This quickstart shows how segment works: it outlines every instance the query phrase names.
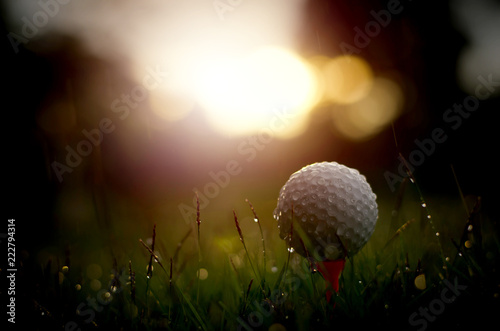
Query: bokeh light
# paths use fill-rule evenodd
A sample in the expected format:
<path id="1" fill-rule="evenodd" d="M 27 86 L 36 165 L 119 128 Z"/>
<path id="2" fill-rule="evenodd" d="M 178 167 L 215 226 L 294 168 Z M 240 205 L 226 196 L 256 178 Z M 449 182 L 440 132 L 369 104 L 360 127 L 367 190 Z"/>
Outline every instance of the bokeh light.
<path id="1" fill-rule="evenodd" d="M 336 130 L 344 136 L 353 140 L 362 140 L 367 139 L 380 132 L 396 118 L 400 113 L 402 109 L 404 100 L 404 95 L 400 86 L 391 79 L 376 76 L 373 80 L 372 85 L 367 95 L 356 102 L 334 108 L 333 115 L 333 124 Z"/>
<path id="2" fill-rule="evenodd" d="M 197 272 L 197 277 L 201 280 L 206 280 L 208 277 L 208 273 L 207 269 L 203 268 L 200 268 Z"/>
<path id="3" fill-rule="evenodd" d="M 96 279 L 92 279 L 90 282 L 90 288 L 94 291 L 99 291 L 101 289 L 102 285 L 100 281 L 101 280 Z"/>
<path id="4" fill-rule="evenodd" d="M 366 96 L 370 90 L 373 80 L 373 73 L 369 64 L 362 58 L 355 56 L 339 56 L 321 64 L 322 68 L 320 69 L 323 73 L 324 94 L 324 98 L 332 102 L 343 104 L 347 104 L 355 102 Z"/>
<path id="5" fill-rule="evenodd" d="M 487 98 L 500 95 L 500 89 L 496 88 L 495 83 L 500 80 L 500 40 L 498 37 L 498 32 L 500 28 L 500 5 L 492 1 L 476 1 L 472 2 L 468 1 L 457 0 L 451 2 L 451 12 L 457 28 L 463 32 L 469 43 L 460 51 L 457 61 L 457 77 L 459 85 L 466 93 L 483 98 Z M 481 88 L 485 81 L 490 81 L 489 85 Z M 495 82 L 492 87 L 490 82 Z"/>
<path id="6" fill-rule="evenodd" d="M 87 268 L 87 277 L 91 279 L 96 279 L 101 277 L 102 273 L 102 269 L 99 265 L 95 264 L 90 264 Z"/>

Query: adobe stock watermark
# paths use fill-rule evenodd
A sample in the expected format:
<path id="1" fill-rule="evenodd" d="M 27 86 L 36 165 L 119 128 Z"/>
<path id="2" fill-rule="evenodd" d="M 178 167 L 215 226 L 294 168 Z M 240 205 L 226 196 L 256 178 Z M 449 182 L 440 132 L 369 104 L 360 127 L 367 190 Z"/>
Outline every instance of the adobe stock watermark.
<path id="1" fill-rule="evenodd" d="M 243 170 L 242 162 L 235 159 L 228 160 L 223 169 L 216 171 L 211 171 L 207 174 L 211 179 L 199 190 L 196 186 L 191 190 L 196 193 L 193 196 L 192 205 L 188 205 L 183 203 L 179 204 L 178 208 L 187 225 L 196 219 L 197 207 L 197 198 L 199 201 L 201 210 L 207 207 L 212 199 L 216 198 L 220 193 L 224 189 L 230 184 L 231 178 L 240 174 Z M 273 110 L 273 115 L 270 120 L 268 126 L 261 129 L 258 134 L 248 137 L 238 144 L 237 151 L 238 155 L 244 157 L 244 161 L 248 163 L 252 162 L 257 156 L 259 152 L 263 151 L 266 147 L 274 138 L 277 133 L 283 132 L 290 123 L 298 114 L 290 113 L 288 107 L 282 107 Z"/>
<path id="2" fill-rule="evenodd" d="M 20 51 L 19 46 L 22 44 L 26 44 L 38 34 L 40 29 L 44 28 L 49 23 L 50 19 L 59 14 L 61 7 L 68 4 L 71 0 L 40 0 L 36 2 L 40 9 L 33 14 L 31 18 L 24 16 L 21 19 L 22 24 L 21 29 L 21 34 L 17 34 L 13 32 L 8 32 L 6 36 L 16 54 Z"/>
<path id="3" fill-rule="evenodd" d="M 88 296 L 85 301 L 80 302 L 80 303 L 76 308 L 76 314 L 81 318 L 83 323 L 86 324 L 95 323 L 96 313 L 98 312 L 102 312 L 106 306 L 110 304 L 115 296 L 122 292 L 124 288 L 121 286 L 110 286 L 110 289 L 101 289 L 96 293 L 95 297 Z M 65 323 L 64 328 L 65 331 L 81 331 L 80 324 L 76 320 L 72 320 Z M 124 274 L 121 274 L 119 280 L 120 284 L 125 284 L 127 280 L 128 280 Z"/>
<path id="4" fill-rule="evenodd" d="M 467 285 L 460 285 L 458 282 L 458 277 L 455 277 L 453 284 L 446 279 L 442 280 L 445 286 L 442 290 L 439 297 L 430 301 L 427 307 L 420 306 L 417 311 L 413 313 L 409 316 L 408 321 L 411 326 L 418 327 L 418 331 L 423 331 L 427 329 L 429 323 L 434 322 L 437 318 L 439 316 L 444 313 L 447 305 L 455 302 L 462 292 L 467 289 Z"/>
<path id="5" fill-rule="evenodd" d="M 354 46 L 343 41 L 338 45 L 344 55 L 351 55 L 354 53 L 359 54 L 361 50 L 369 46 L 373 38 L 377 37 L 383 29 L 388 26 L 392 20 L 393 16 L 401 13 L 404 8 L 399 0 L 389 0 L 387 3 L 386 9 L 382 9 L 378 11 L 372 10 L 371 9 L 370 14 L 374 19 L 369 21 L 364 25 L 364 30 L 357 26 L 353 28 L 355 35 L 353 41 Z"/>
<path id="6" fill-rule="evenodd" d="M 51 167 L 59 182 L 63 182 L 63 176 L 67 173 L 72 173 L 74 169 L 82 163 L 83 159 L 92 153 L 94 148 L 99 146 L 104 139 L 104 135 L 112 133 L 116 128 L 112 118 L 104 117 L 100 120 L 97 128 L 88 129 L 84 129 L 80 132 L 85 137 L 73 146 L 69 145 L 65 146 L 66 155 L 64 164 L 57 161 L 52 162 Z M 157 66 L 153 68 L 149 66 L 145 69 L 147 73 L 143 78 L 142 83 L 135 86 L 131 89 L 129 93 L 122 93 L 120 97 L 113 100 L 110 105 L 110 109 L 113 113 L 117 114 L 119 119 L 123 121 L 129 117 L 131 111 L 139 106 L 139 104 L 147 99 L 150 91 L 157 88 L 163 81 L 168 73 L 163 71 Z"/>
<path id="7" fill-rule="evenodd" d="M 215 11 L 219 17 L 219 19 L 223 21 L 225 20 L 225 16 L 227 12 L 232 12 L 239 6 L 240 6 L 243 1 L 244 0 L 216 0 L 214 1 L 213 2 L 213 7 Z"/>
<path id="8" fill-rule="evenodd" d="M 398 158 L 399 162 L 397 175 L 390 171 L 384 171 L 384 177 L 391 191 L 395 192 L 397 183 L 401 183 L 407 174 L 406 168 L 412 172 L 419 166 L 423 164 L 427 158 L 431 156 L 436 150 L 436 146 L 445 142 L 448 138 L 445 128 L 437 127 L 432 130 L 430 136 L 421 140 L 417 139 L 414 142 L 416 146 L 408 155 L 407 159 L 403 159 L 400 155 Z M 478 83 L 474 91 L 474 95 L 469 95 L 464 98 L 461 103 L 456 103 L 451 107 L 445 110 L 442 117 L 444 122 L 453 130 L 459 129 L 465 120 L 469 118 L 480 106 L 480 101 L 488 99 L 496 90 L 500 85 L 500 81 L 493 81 L 493 74 L 490 74 L 486 77 L 481 75 L 477 77 Z"/>

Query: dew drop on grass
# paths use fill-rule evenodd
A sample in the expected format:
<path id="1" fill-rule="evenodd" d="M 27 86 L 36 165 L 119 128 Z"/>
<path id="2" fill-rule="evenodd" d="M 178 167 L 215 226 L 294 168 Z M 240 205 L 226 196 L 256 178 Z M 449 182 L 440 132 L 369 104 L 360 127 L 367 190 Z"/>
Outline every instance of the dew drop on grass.
<path id="1" fill-rule="evenodd" d="M 438 237 L 441 235 L 439 234 L 441 233 L 437 232 L 434 234 Z"/>
<path id="2" fill-rule="evenodd" d="M 424 202 L 420 205 L 424 208 L 426 208 L 426 203 Z"/>
<path id="3" fill-rule="evenodd" d="M 254 218 L 254 222 L 258 223 L 259 221 L 259 219 L 258 218 Z"/>
<path id="4" fill-rule="evenodd" d="M 289 247 L 288 250 L 291 254 L 292 253 L 295 251 L 293 247 Z"/>
<path id="5" fill-rule="evenodd" d="M 271 272 L 274 273 L 278 272 L 278 268 L 276 266 L 272 266 L 274 267 L 271 267 Z"/>
<path id="6" fill-rule="evenodd" d="M 470 224 L 467 229 L 470 233 L 471 232 L 473 228 L 472 224 Z"/>

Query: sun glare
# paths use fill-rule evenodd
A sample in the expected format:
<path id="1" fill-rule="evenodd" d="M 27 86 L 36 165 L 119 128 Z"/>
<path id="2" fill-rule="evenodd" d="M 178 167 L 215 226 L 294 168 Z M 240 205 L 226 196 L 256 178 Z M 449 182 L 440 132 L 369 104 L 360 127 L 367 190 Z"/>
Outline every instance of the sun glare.
<path id="1" fill-rule="evenodd" d="M 313 107 L 315 102 L 316 84 L 315 77 L 307 64 L 292 52 L 280 48 L 266 47 L 257 50 L 242 58 L 215 64 L 200 73 L 196 90 L 199 102 L 204 109 L 211 124 L 219 130 L 227 134 L 247 134 L 269 127 L 277 109 L 285 108 L 290 119 L 289 126 L 280 132 L 274 132 L 278 135 L 290 135 L 289 131 L 298 126 L 294 121 L 304 121 L 304 116 Z"/>

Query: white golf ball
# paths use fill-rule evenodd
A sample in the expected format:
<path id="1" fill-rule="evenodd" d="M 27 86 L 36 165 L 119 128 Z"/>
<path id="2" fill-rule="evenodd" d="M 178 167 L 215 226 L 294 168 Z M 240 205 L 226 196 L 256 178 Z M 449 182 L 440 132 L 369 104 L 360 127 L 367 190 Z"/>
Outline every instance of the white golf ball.
<path id="1" fill-rule="evenodd" d="M 280 191 L 276 208 L 273 214 L 278 223 L 281 239 L 290 240 L 291 247 L 301 255 L 323 260 L 335 260 L 353 255 L 363 247 L 372 235 L 378 216 L 376 197 L 366 179 L 358 170 L 350 168 L 335 162 L 322 162 L 309 165 L 292 174 Z M 294 222 L 292 231 L 292 217 Z"/>

